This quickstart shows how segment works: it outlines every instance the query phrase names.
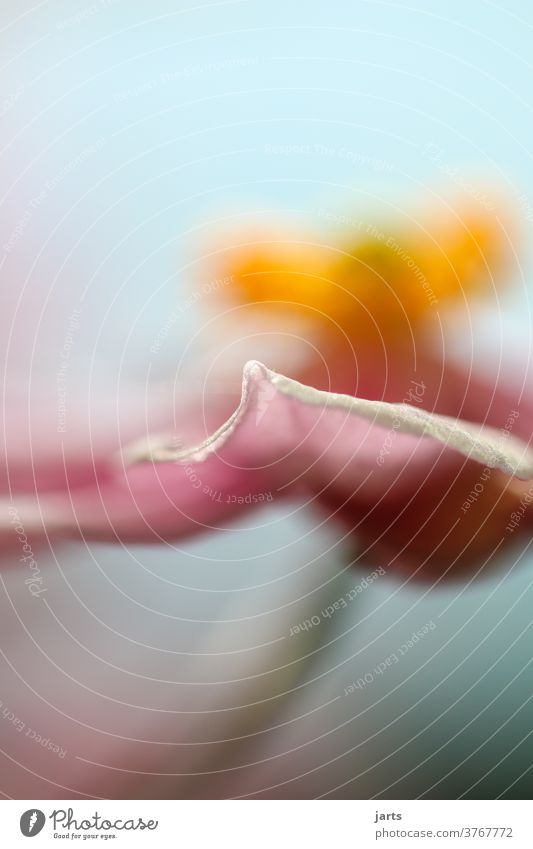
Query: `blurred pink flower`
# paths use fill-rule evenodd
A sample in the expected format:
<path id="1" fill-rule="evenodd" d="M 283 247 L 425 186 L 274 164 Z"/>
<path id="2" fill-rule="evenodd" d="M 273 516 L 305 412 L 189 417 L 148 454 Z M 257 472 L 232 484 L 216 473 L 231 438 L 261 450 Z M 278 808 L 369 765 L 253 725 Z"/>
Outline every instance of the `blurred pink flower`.
<path id="1" fill-rule="evenodd" d="M 510 431 L 519 415 L 519 410 L 506 429 L 505 418 L 509 413 L 507 393 L 493 394 L 490 411 L 481 403 L 488 389 L 480 382 L 475 400 L 469 392 L 469 410 L 483 412 L 476 424 L 424 410 L 432 389 L 423 382 L 410 382 L 404 403 L 394 404 L 319 391 L 273 372 L 255 361 L 245 367 L 241 402 L 231 417 L 212 434 L 193 441 L 200 433 L 201 399 L 187 399 L 187 420 L 173 422 L 174 436 L 160 437 L 152 434 L 144 444 L 137 442 L 118 451 L 118 439 L 102 415 L 100 422 L 109 436 L 102 446 L 76 429 L 77 443 L 69 448 L 42 438 L 27 455 L 8 455 L 6 472 L 11 498 L 5 501 L 3 540 L 13 542 L 15 520 L 29 539 L 67 537 L 126 542 L 153 542 L 172 540 L 216 528 L 246 510 L 292 494 L 321 504 L 350 525 L 350 530 L 368 546 L 367 555 L 405 563 L 415 570 L 426 566 L 428 558 L 452 568 L 456 559 L 461 562 L 487 555 L 511 520 L 511 514 L 528 490 L 519 480 L 533 478 L 533 452 Z M 483 494 L 460 512 L 484 468 L 488 470 L 479 489 Z M 447 376 L 460 388 L 459 371 Z M 143 432 L 143 418 L 137 418 L 138 433 Z M 496 427 L 486 425 L 487 413 Z M 136 420 L 129 414 L 129 431 Z"/>
<path id="2" fill-rule="evenodd" d="M 68 428 L 57 428 L 57 399 L 49 387 L 28 379 L 50 340 L 39 339 L 35 353 L 16 332 L 5 337 L 23 378 L 10 380 L 5 394 L 0 542 L 14 565 L 49 543 L 55 558 L 58 545 L 75 539 L 127 543 L 163 543 L 234 526 L 237 516 L 296 495 L 340 537 L 349 540 L 359 560 L 440 578 L 472 564 L 484 564 L 529 527 L 533 458 L 530 451 L 532 399 L 518 384 L 453 365 L 421 342 L 428 301 L 405 273 L 405 265 L 365 243 L 355 259 L 383 282 L 398 276 L 407 325 L 402 329 L 377 288 L 367 287 L 379 323 L 359 347 L 360 305 L 352 316 L 335 301 L 334 321 L 344 321 L 341 334 L 331 334 L 329 276 L 323 268 L 326 287 L 310 290 L 308 269 L 300 278 L 301 297 L 316 297 L 316 348 L 324 359 L 324 369 L 298 364 L 269 334 L 283 325 L 260 305 L 252 328 L 238 311 L 231 331 L 251 337 L 245 352 L 257 357 L 258 338 L 266 327 L 265 359 L 324 392 L 276 373 L 254 360 L 245 365 L 241 403 L 227 419 L 235 395 L 217 387 L 217 379 L 181 382 L 173 392 L 128 385 L 99 389 L 88 397 L 82 386 L 69 385 Z M 245 795 L 249 787 L 224 753 L 226 743 L 242 745 L 241 709 L 260 739 L 265 727 L 261 711 L 291 690 L 302 652 L 280 638 L 279 598 L 272 592 L 265 607 L 276 615 L 249 617 L 245 601 L 237 603 L 227 622 L 204 624 L 205 614 L 186 622 L 195 648 L 170 672 L 147 636 L 128 630 L 114 609 L 109 617 L 117 631 L 118 658 L 102 644 L 103 623 L 90 622 L 59 635 L 56 685 L 49 684 L 51 662 L 42 678 L 35 646 L 17 645 L 12 650 L 20 669 L 30 669 L 35 699 L 29 698 L 24 682 L 11 682 L 12 702 L 27 724 L 33 723 L 47 692 L 52 701 L 43 732 L 78 753 L 51 769 L 45 751 L 25 749 L 24 737 L 12 735 L 8 754 L 20 764 L 10 786 L 15 796 L 62 795 L 116 796 L 204 795 L 208 786 L 215 795 Z M 280 780 L 277 746 L 286 738 L 275 729 L 263 746 L 253 732 L 243 758 L 259 789 Z M 438 295 L 456 291 L 471 272 L 479 283 L 481 261 L 472 262 L 472 247 L 452 230 L 446 236 L 464 274 L 452 273 L 442 256 L 437 266 Z M 429 275 L 435 257 L 435 246 L 415 241 L 408 248 Z M 296 774 L 305 776 L 313 757 L 302 743 L 302 750 L 288 755 Z M 210 685 L 205 714 L 182 681 Z M 343 254 L 339 272 L 350 301 L 354 258 Z M 316 258 L 286 245 L 289 283 L 295 281 L 292 264 Z M 94 665 L 77 678 L 78 652 L 69 653 L 75 638 Z M 214 359 L 236 340 L 223 330 L 213 334 Z M 296 598 L 306 579 L 309 552 L 303 552 Z M 279 308 L 287 281 L 274 262 L 273 284 L 281 286 Z M 404 307 L 410 300 L 418 335 L 411 349 L 411 316 Z M 220 646 L 221 635 L 233 622 L 242 642 L 231 636 Z M 28 610 L 28 622 L 50 611 L 44 604 Z M 29 595 L 41 594 L 40 574 L 35 576 Z M 52 311 L 51 325 L 56 338 L 60 317 Z M 42 627 L 45 634 L 58 623 L 55 618 Z M 265 762 L 254 763 L 255 744 Z M 68 622 L 68 603 L 59 622 Z M 47 376 L 54 375 L 54 354 Z M 354 383 L 363 397 L 352 396 Z M 278 258 L 268 249 L 268 263 Z"/>

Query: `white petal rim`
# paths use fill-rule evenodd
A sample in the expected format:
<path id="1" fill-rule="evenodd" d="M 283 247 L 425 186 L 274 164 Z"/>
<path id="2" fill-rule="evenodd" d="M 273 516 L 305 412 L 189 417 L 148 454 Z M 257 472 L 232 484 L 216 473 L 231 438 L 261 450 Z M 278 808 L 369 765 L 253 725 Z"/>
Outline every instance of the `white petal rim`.
<path id="1" fill-rule="evenodd" d="M 266 381 L 272 389 L 302 404 L 323 408 L 343 410 L 385 428 L 393 428 L 398 432 L 432 438 L 466 457 L 486 466 L 525 480 L 533 478 L 533 452 L 530 447 L 507 431 L 468 422 L 433 413 L 405 403 L 391 403 L 365 399 L 318 390 L 272 371 L 258 361 L 250 361 L 244 366 L 242 395 L 237 409 L 220 428 L 198 445 L 186 449 L 174 447 L 167 436 L 151 439 L 150 443 L 136 444 L 124 449 L 122 456 L 130 465 L 142 462 L 165 463 L 200 463 L 223 447 L 237 430 L 244 416 L 254 410 L 260 414 L 258 395 L 261 391 L 260 384 Z"/>

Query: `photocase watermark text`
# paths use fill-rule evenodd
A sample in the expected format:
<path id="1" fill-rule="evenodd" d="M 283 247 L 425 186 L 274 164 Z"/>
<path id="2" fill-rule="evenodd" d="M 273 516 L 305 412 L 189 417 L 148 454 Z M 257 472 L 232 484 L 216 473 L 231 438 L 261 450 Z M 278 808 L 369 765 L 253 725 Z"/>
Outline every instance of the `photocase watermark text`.
<path id="1" fill-rule="evenodd" d="M 386 574 L 385 568 L 380 567 L 368 575 L 360 581 L 351 589 L 333 603 L 325 607 L 318 613 L 290 627 L 289 634 L 291 637 L 303 632 L 306 632 L 319 625 L 326 619 L 329 619 L 338 611 L 345 608 L 382 575 Z"/>
<path id="2" fill-rule="evenodd" d="M 375 462 L 380 466 L 384 464 L 386 457 L 390 454 L 397 431 L 401 428 L 401 420 L 397 417 L 392 420 L 392 426 L 386 435 Z M 406 394 L 402 400 L 402 403 L 420 404 L 424 396 L 426 386 L 424 382 L 420 381 L 411 380 L 411 384 Z"/>
<path id="3" fill-rule="evenodd" d="M 435 630 L 436 626 L 432 619 L 415 632 L 393 652 L 376 666 L 372 671 L 369 671 L 355 681 L 351 683 L 344 688 L 344 695 L 349 695 L 370 685 L 379 677 L 399 662 L 409 651 L 423 640 L 431 631 Z"/>
<path id="4" fill-rule="evenodd" d="M 66 756 L 68 750 L 54 742 L 49 736 L 44 736 L 28 725 L 3 703 L 0 698 L 0 716 L 2 720 L 12 725 L 16 731 L 43 748 L 55 754 L 62 759 Z"/>
<path id="5" fill-rule="evenodd" d="M 56 378 L 57 404 L 57 432 L 62 433 L 66 432 L 66 424 L 67 404 L 66 400 L 67 390 L 67 381 L 71 352 L 74 342 L 74 336 L 75 332 L 79 327 L 80 310 L 75 309 L 69 318 L 66 333 L 60 355 L 60 366 Z"/>
<path id="6" fill-rule="evenodd" d="M 153 341 L 149 349 L 152 354 L 158 354 L 161 350 L 172 329 L 181 315 L 185 313 L 204 298 L 225 287 L 231 284 L 235 275 L 228 275 L 210 281 L 206 281 L 201 287 L 193 292 L 171 312 L 161 327 L 157 335 Z"/>
<path id="7" fill-rule="evenodd" d="M 33 550 L 27 536 L 19 514 L 15 507 L 11 507 L 7 510 L 10 516 L 10 522 L 13 527 L 18 539 L 24 553 L 20 560 L 30 570 L 30 576 L 25 578 L 24 582 L 28 587 L 30 594 L 34 597 L 39 597 L 47 591 L 44 585 L 44 580 L 37 562 L 35 559 Z"/>

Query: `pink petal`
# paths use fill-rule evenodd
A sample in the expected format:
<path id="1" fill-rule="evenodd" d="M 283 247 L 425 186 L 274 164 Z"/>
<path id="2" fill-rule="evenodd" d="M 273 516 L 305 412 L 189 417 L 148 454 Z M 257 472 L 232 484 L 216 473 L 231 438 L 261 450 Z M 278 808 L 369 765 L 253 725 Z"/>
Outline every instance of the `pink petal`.
<path id="1" fill-rule="evenodd" d="M 438 481 L 440 472 L 456 474 L 467 462 L 526 479 L 533 476 L 533 455 L 525 445 L 510 434 L 429 413 L 417 406 L 364 400 L 315 390 L 275 373 L 255 361 L 245 366 L 242 398 L 238 409 L 217 432 L 192 449 L 161 442 L 128 450 L 121 461 L 95 486 L 73 490 L 68 496 L 49 495 L 39 499 L 14 499 L 21 522 L 30 530 L 83 535 L 95 538 L 154 542 L 178 537 L 213 527 L 244 510 L 292 492 L 323 494 L 330 503 L 333 491 L 341 504 L 349 497 L 366 513 L 392 492 L 395 506 L 424 487 L 429 475 Z"/>

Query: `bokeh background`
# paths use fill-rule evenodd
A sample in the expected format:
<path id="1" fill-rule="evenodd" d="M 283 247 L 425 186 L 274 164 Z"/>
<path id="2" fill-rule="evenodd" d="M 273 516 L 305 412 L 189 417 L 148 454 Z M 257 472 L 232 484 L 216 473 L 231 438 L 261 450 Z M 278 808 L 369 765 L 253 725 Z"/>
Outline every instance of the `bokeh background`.
<path id="1" fill-rule="evenodd" d="M 478 187 L 499 186 L 522 225 L 516 289 L 473 317 L 459 353 L 497 358 L 513 346 L 528 371 L 533 179 L 531 100 L 533 11 L 522 2 L 331 2 L 324 4 L 253 0 L 235 2 L 79 0 L 32 3 L 4 0 L 1 10 L 0 269 L 3 305 L 11 329 L 0 341 L 3 371 L 10 386 L 57 396 L 57 375 L 69 333 L 65 396 L 70 416 L 78 385 L 112 397 L 118 386 L 154 383 L 170 392 L 178 363 L 201 348 L 208 303 L 186 299 L 202 282 L 201 262 L 213 233 L 257 215 L 292 216 L 320 229 L 329 213 L 360 216 L 370 207 L 393 209 L 411 198 L 427 200 L 449 190 L 473 197 Z M 526 543 L 513 549 L 483 580 L 428 585 L 386 575 L 373 582 L 349 606 L 310 630 L 291 637 L 289 629 L 356 587 L 373 567 L 350 568 L 356 552 L 333 527 L 320 525 L 317 513 L 292 501 L 252 514 L 235 529 L 160 548 L 72 543 L 38 555 L 48 592 L 37 600 L 29 595 L 15 555 L 4 556 L 1 582 L 0 790 L 6 798 L 131 797 L 528 798 L 533 780 L 532 556 Z M 347 696 L 345 688 L 390 656 L 412 633 L 431 621 L 436 627 L 385 674 Z M 40 745 L 27 729 L 57 745 L 59 753 Z"/>

